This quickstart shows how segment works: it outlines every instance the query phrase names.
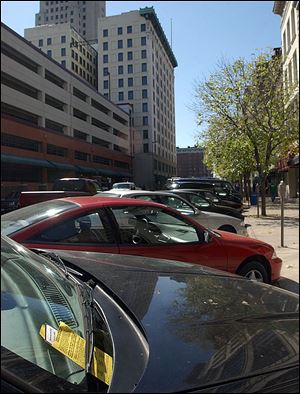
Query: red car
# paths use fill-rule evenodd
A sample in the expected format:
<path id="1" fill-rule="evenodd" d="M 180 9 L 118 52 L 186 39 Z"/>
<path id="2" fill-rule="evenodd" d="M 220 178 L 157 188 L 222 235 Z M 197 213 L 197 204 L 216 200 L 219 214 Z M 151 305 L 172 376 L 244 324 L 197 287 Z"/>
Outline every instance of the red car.
<path id="1" fill-rule="evenodd" d="M 122 199 L 99 197 L 72 197 L 39 203 L 2 215 L 1 226 L 1 233 L 8 236 L 29 248 L 75 250 L 155 257 L 177 260 L 199 264 L 235 273 L 268 283 L 273 282 L 279 279 L 282 262 L 276 255 L 272 246 L 261 241 L 227 232 L 207 229 L 192 219 L 182 215 L 176 211 L 163 205 L 147 201 L 132 199 Z"/>

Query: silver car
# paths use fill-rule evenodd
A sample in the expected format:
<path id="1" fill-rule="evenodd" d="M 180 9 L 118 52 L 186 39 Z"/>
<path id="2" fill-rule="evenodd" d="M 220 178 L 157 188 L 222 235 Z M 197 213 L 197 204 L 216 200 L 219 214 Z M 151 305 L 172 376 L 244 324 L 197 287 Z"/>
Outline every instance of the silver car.
<path id="1" fill-rule="evenodd" d="M 151 201 L 166 205 L 179 211 L 180 213 L 191 216 L 194 220 L 198 221 L 201 225 L 207 228 L 212 228 L 239 234 L 244 236 L 248 236 L 247 228 L 249 225 L 245 223 L 240 219 L 226 215 L 210 212 L 204 212 L 200 210 L 183 198 L 173 193 L 157 191 L 133 190 L 135 191 L 125 190 L 112 190 L 105 192 L 96 194 L 95 196 L 102 195 L 108 197 L 133 198 Z"/>

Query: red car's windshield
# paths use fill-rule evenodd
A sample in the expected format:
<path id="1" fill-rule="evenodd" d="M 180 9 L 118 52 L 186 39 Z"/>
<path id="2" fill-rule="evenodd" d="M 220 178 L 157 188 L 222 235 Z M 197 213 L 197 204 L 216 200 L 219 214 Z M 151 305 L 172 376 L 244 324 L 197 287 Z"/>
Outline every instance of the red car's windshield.
<path id="1" fill-rule="evenodd" d="M 1 217 L 1 234 L 9 236 L 15 232 L 23 229 L 33 224 L 41 221 L 46 218 L 51 217 L 59 213 L 64 212 L 77 207 L 77 204 L 68 201 L 56 200 L 47 201 L 32 205 L 10 212 L 6 214 Z"/>

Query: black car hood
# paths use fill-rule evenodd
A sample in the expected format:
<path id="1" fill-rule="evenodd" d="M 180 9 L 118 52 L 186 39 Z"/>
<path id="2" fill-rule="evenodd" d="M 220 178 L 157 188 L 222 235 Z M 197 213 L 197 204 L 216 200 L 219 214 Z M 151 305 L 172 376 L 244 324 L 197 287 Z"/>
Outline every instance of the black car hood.
<path id="1" fill-rule="evenodd" d="M 159 264 L 155 259 L 132 256 L 102 254 L 83 252 L 55 251 L 61 257 L 88 272 L 108 287 L 130 308 L 142 325 L 149 345 L 149 358 L 146 370 L 136 389 L 137 392 L 175 392 L 198 388 L 202 389 L 211 385 L 263 374 L 297 365 L 298 359 L 298 296 L 290 292 L 225 273 L 193 265 L 161 260 Z"/>

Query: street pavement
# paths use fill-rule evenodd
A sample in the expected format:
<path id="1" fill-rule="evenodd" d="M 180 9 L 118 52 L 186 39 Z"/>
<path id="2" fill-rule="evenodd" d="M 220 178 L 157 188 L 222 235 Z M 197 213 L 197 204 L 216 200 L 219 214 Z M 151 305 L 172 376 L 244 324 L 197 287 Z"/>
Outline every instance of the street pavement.
<path id="1" fill-rule="evenodd" d="M 284 206 L 284 247 L 281 246 L 281 206 L 278 198 L 274 203 L 268 197 L 266 210 L 267 216 L 263 217 L 261 215 L 257 218 L 257 206 L 252 206 L 244 212 L 245 218 L 245 223 L 252 224 L 248 229 L 249 236 L 266 242 L 273 246 L 277 254 L 283 261 L 281 274 L 282 278 L 278 286 L 299 294 L 299 199 L 288 200 Z"/>

